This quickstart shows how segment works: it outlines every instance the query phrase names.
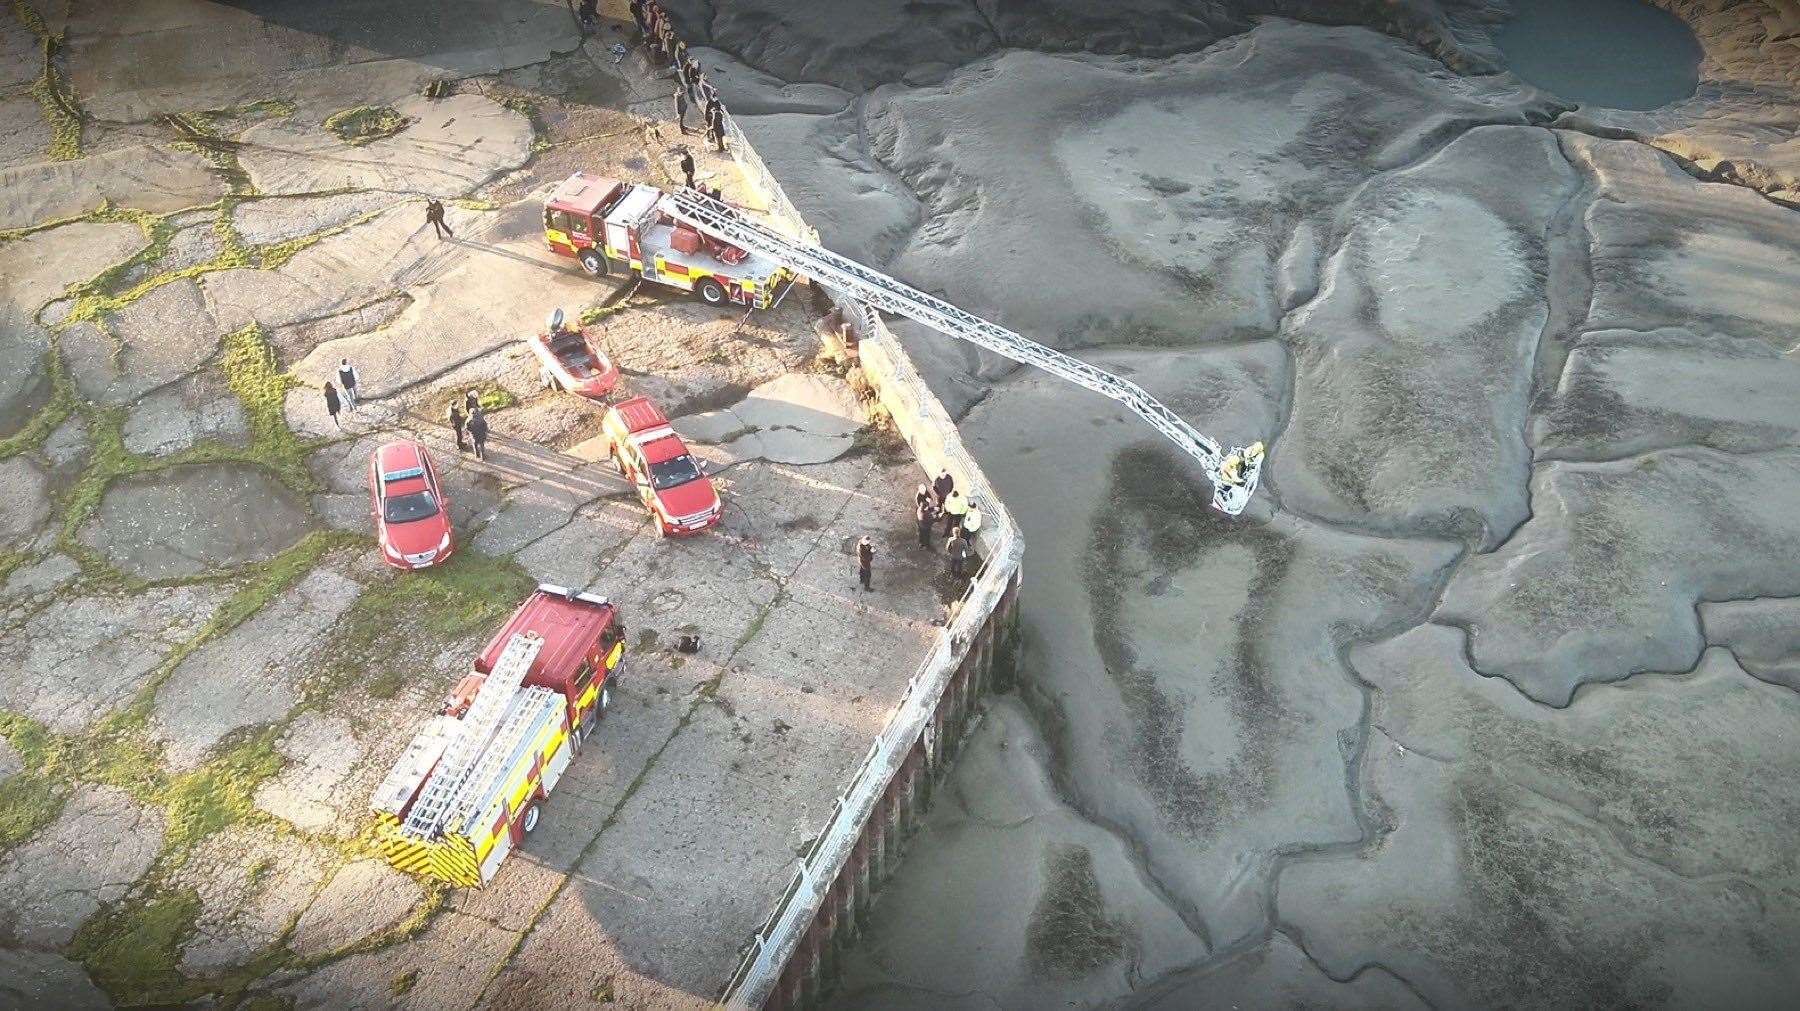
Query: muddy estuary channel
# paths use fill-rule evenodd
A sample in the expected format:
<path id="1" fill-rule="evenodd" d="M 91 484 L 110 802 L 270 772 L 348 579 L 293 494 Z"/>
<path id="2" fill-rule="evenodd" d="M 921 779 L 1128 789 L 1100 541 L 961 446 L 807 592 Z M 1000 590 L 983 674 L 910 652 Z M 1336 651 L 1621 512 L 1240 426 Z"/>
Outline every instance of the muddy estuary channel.
<path id="1" fill-rule="evenodd" d="M 1027 542 L 1019 688 L 994 699 L 839 975 L 838 1007 L 1261 1006 L 1778 1006 L 1800 990 L 1800 692 L 1800 379 L 1792 293 L 1800 288 L 1800 214 L 1775 198 L 1800 172 L 1764 126 L 1800 127 L 1778 17 L 1733 10 L 1684 23 L 1685 3 L 1242 2 L 972 3 L 921 14 L 897 0 L 675 4 L 736 117 L 830 246 L 1136 381 L 1224 445 L 1270 442 L 1263 490 L 1242 519 L 1209 512 L 1205 480 L 1139 421 L 1101 399 L 907 325 L 895 327 L 1020 522 Z"/>

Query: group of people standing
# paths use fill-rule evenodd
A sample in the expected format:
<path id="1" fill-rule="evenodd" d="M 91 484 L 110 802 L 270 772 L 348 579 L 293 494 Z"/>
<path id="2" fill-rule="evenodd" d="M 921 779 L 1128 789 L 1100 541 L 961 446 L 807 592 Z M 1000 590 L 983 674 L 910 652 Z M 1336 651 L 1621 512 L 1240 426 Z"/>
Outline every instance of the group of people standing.
<path id="1" fill-rule="evenodd" d="M 967 566 L 975 557 L 974 538 L 984 521 L 979 505 L 968 499 L 956 486 L 953 477 L 946 468 L 929 484 L 920 483 L 915 498 L 915 514 L 920 548 L 933 550 L 933 533 L 941 519 L 945 543 L 944 548 L 952 576 L 958 579 L 965 578 Z"/>
<path id="2" fill-rule="evenodd" d="M 466 451 L 471 443 L 477 460 L 484 460 L 489 428 L 485 410 L 480 403 L 477 391 L 470 389 L 460 399 L 452 402 L 448 407 L 447 420 L 455 435 L 458 451 Z M 323 387 L 323 396 L 326 408 L 335 426 L 341 430 L 344 426 L 339 414 L 356 409 L 357 403 L 359 374 L 347 358 L 341 358 L 336 381 L 327 380 Z"/>
<path id="3" fill-rule="evenodd" d="M 726 150 L 726 132 L 723 107 L 716 88 L 706 77 L 697 59 L 690 54 L 686 43 L 677 36 L 668 17 L 655 0 L 631 0 L 630 8 L 633 19 L 644 41 L 653 65 L 672 67 L 678 83 L 673 95 L 678 124 L 683 134 L 689 133 L 685 119 L 690 109 L 700 112 L 703 132 L 721 153 Z"/>

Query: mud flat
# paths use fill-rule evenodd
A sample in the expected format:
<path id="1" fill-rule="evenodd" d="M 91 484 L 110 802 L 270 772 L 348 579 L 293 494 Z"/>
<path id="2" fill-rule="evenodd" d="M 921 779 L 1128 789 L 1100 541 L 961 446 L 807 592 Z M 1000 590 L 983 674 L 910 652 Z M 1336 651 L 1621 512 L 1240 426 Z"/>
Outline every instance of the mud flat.
<path id="1" fill-rule="evenodd" d="M 1420 3 L 1335 12 L 1364 26 L 1274 20 L 1239 24 L 1256 4 L 1112 11 L 1115 33 L 1058 10 L 982 4 L 923 24 L 880 2 L 847 25 L 773 0 L 689 21 L 716 50 L 752 140 L 813 148 L 771 157 L 790 192 L 834 242 L 909 281 L 1134 378 L 1221 442 L 1270 438 L 1272 471 L 1256 516 L 1235 524 L 1206 515 L 1192 474 L 1110 406 L 912 328 L 898 328 L 1033 544 L 1019 699 L 994 708 L 847 969 L 840 1005 L 1229 1004 L 1241 984 L 1329 1005 L 1637 1003 L 1775 1006 L 1794 985 L 1793 847 L 1765 842 L 1793 817 L 1779 787 L 1733 802 L 1741 768 L 1781 777 L 1777 731 L 1793 701 L 1788 485 L 1800 411 L 1787 391 L 1793 336 L 1773 309 L 1793 284 L 1800 234 L 1788 126 L 1800 115 L 1786 42 L 1793 18 L 1760 6 L 1663 3 L 1702 51 L 1693 78 L 1656 95 L 1595 96 L 1509 72 L 1495 37 L 1518 7 Z M 1168 43 L 1131 34 L 1146 16 L 1168 28 Z"/>

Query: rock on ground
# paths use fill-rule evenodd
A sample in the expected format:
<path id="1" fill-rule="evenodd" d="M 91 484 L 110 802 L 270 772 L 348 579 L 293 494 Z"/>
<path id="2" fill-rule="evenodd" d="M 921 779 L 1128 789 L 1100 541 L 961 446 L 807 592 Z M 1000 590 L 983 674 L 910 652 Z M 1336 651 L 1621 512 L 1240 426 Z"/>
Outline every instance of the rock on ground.
<path id="1" fill-rule="evenodd" d="M 1640 671 L 1688 670 L 1699 659 L 1702 642 L 1694 605 L 1700 600 L 1800 595 L 1800 544 L 1790 503 L 1800 494 L 1800 453 L 1790 450 L 1739 456 L 1698 449 L 1677 449 L 1601 464 L 1551 464 L 1539 467 L 1532 483 L 1533 517 L 1498 551 L 1470 556 L 1450 580 L 1434 618 L 1469 629 L 1475 668 L 1486 676 L 1503 676 L 1528 696 L 1551 705 L 1566 706 L 1580 684 L 1615 680 Z"/>
<path id="2" fill-rule="evenodd" d="M 237 729 L 278 720 L 300 701 L 300 682 L 312 669 L 309 659 L 324 646 L 329 629 L 355 603 L 362 586 L 329 567 L 320 567 L 235 629 L 207 643 L 181 662 L 158 691 L 151 732 L 166 744 L 165 759 L 173 769 L 184 770 L 197 766 L 220 740 Z"/>
<path id="3" fill-rule="evenodd" d="M 1531 458 L 1524 431 L 1538 345 L 1549 316 L 1544 272 L 1546 233 L 1580 182 L 1548 130 L 1496 127 L 1466 132 L 1425 162 L 1370 183 L 1346 211 L 1353 223 L 1327 267 L 1319 298 L 1290 317 L 1284 331 L 1291 340 L 1297 371 L 1291 420 L 1271 460 L 1284 503 L 1333 522 L 1400 530 L 1480 528 L 1485 545 L 1494 546 L 1529 515 L 1525 490 Z M 1490 182 L 1497 172 L 1512 184 L 1499 190 Z"/>
<path id="4" fill-rule="evenodd" d="M 52 607 L 37 609 L 19 630 L 0 638 L 0 662 L 14 674 L 0 681 L 0 706 L 29 716 L 62 733 L 75 733 L 127 702 L 170 650 L 196 633 L 232 591 L 230 586 L 150 588 L 130 594 L 65 598 Z"/>
<path id="5" fill-rule="evenodd" d="M 103 905 L 118 900 L 148 868 L 162 845 L 163 821 L 160 811 L 140 806 L 124 791 L 111 787 L 83 785 L 75 788 L 57 819 L 36 836 L 0 858 L 0 919 L 10 942 L 38 948 L 57 948 L 67 943 L 82 923 Z"/>
<path id="6" fill-rule="evenodd" d="M 1784 839 L 1800 808 L 1788 731 L 1800 708 L 1794 693 L 1746 678 L 1725 653 L 1712 651 L 1691 678 L 1647 677 L 1590 691 L 1566 712 L 1547 709 L 1468 669 L 1456 630 L 1428 626 L 1352 654 L 1357 671 L 1378 688 L 1372 719 L 1380 730 L 1365 754 L 1362 783 L 1366 801 L 1381 819 L 1379 842 L 1357 852 L 1293 862 L 1282 873 L 1278 913 L 1303 936 L 1309 953 L 1335 975 L 1374 963 L 1400 973 L 1436 1006 L 1537 1005 L 1776 1006 L 1799 983 L 1800 919 L 1791 903 L 1772 898 L 1795 888 L 1800 860 Z"/>
<path id="7" fill-rule="evenodd" d="M 113 1004 L 78 964 L 51 953 L 0 949 L 0 1009 L 12 1011 L 53 1006 L 66 1011 L 96 1011 L 113 1008 Z"/>
<path id="8" fill-rule="evenodd" d="M 423 897 L 423 890 L 415 881 L 380 860 L 366 859 L 351 863 L 339 869 L 296 922 L 288 944 L 297 956 L 308 958 L 332 952 L 399 924 L 411 913 L 413 906 Z"/>
<path id="9" fill-rule="evenodd" d="M 82 542 L 102 554 L 123 571 L 143 579 L 162 579 L 196 575 L 212 570 L 265 561 L 299 541 L 313 527 L 303 504 L 294 494 L 259 468 L 236 464 L 197 464 L 122 478 L 110 486 L 98 510 L 79 535 Z"/>

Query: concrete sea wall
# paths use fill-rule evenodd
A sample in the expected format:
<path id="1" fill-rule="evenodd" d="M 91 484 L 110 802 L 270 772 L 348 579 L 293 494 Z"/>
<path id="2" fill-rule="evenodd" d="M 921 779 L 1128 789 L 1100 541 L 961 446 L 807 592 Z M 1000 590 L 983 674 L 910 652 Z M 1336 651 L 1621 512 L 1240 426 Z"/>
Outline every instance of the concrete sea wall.
<path id="1" fill-rule="evenodd" d="M 1009 673 L 1018 633 L 1017 610 L 1023 543 L 1017 524 L 964 446 L 955 425 L 876 312 L 847 293 L 825 289 L 860 336 L 860 364 L 868 380 L 928 478 L 946 469 L 986 517 L 977 541 L 982 564 L 912 678 L 904 701 L 894 712 L 836 805 L 831 821 L 806 852 L 781 903 L 747 944 L 740 968 L 722 997 L 731 1006 L 782 1009 L 811 1006 L 829 984 L 837 956 L 856 934 L 967 730 L 979 699 Z M 760 192 L 777 227 L 815 242 L 819 239 L 727 111 L 726 120 L 732 155 L 749 183 Z"/>

